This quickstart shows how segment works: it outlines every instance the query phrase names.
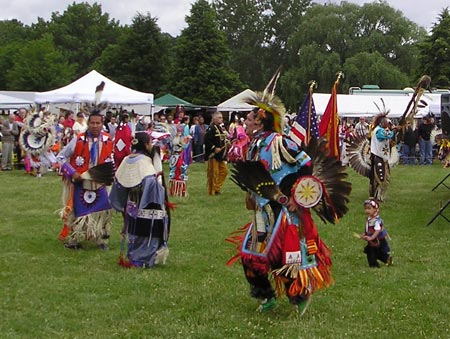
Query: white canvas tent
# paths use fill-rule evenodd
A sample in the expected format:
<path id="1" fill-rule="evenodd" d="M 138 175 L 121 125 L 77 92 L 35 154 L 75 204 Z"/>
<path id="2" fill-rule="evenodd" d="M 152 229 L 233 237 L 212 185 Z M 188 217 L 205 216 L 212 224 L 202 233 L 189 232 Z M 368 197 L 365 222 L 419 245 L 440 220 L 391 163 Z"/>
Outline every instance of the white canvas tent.
<path id="1" fill-rule="evenodd" d="M 33 103 L 32 101 L 21 98 L 5 95 L 0 93 L 0 109 L 17 109 L 21 107 L 26 107 L 32 105 Z"/>
<path id="2" fill-rule="evenodd" d="M 359 117 L 361 116 L 372 117 L 380 113 L 378 107 L 383 110 L 385 105 L 386 110 L 389 110 L 388 117 L 395 118 L 400 118 L 406 109 L 411 98 L 411 95 L 397 96 L 399 95 L 357 95 L 337 94 L 337 107 L 339 116 L 344 117 Z M 320 93 L 314 93 L 313 98 L 317 115 L 322 115 L 324 112 L 330 98 L 330 94 Z M 434 98 L 430 96 L 422 96 L 423 100 L 428 103 L 428 106 L 419 110 L 416 117 L 421 117 L 426 114 L 431 110 L 436 108 L 436 104 L 439 104 L 439 112 L 440 110 L 440 99 Z M 384 102 L 384 107 L 381 99 L 382 98 Z"/>
<path id="3" fill-rule="evenodd" d="M 154 97 L 152 93 L 145 93 L 130 89 L 111 80 L 94 70 L 70 84 L 61 88 L 50 91 L 36 93 L 35 98 L 35 102 L 39 104 L 66 103 L 75 103 L 94 102 L 95 98 L 95 88 L 103 81 L 106 83 L 102 94 L 101 101 L 105 101 L 113 105 L 144 105 L 142 104 L 152 105 Z"/>
<path id="4" fill-rule="evenodd" d="M 244 97 L 245 98 L 255 93 L 251 90 L 247 89 L 223 102 L 217 106 L 217 110 L 222 112 L 241 111 L 250 111 L 255 107 L 253 106 L 248 104 L 243 101 Z"/>

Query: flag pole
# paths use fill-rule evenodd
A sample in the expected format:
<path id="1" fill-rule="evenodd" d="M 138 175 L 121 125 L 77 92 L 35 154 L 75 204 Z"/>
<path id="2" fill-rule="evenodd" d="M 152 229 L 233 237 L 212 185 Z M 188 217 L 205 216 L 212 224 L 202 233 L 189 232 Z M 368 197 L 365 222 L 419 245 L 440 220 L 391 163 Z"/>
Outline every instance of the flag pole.
<path id="1" fill-rule="evenodd" d="M 307 143 L 309 143 L 311 136 L 310 138 L 311 124 L 312 107 L 313 99 L 313 92 L 316 87 L 317 89 L 317 83 L 315 80 L 311 80 L 309 84 L 309 92 L 310 98 L 309 96 L 308 115 L 308 121 L 306 135 L 306 139 Z"/>

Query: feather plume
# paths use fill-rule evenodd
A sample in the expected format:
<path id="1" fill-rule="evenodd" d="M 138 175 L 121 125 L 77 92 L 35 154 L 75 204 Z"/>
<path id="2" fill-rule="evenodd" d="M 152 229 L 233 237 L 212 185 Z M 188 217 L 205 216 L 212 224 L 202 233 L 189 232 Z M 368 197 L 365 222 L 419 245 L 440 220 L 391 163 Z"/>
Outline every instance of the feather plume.
<path id="1" fill-rule="evenodd" d="M 81 177 L 84 180 L 90 180 L 100 184 L 108 186 L 112 184 L 114 180 L 115 171 L 114 168 L 114 164 L 111 162 L 107 162 L 98 165 L 91 168 L 87 171 L 82 174 Z"/>
<path id="2" fill-rule="evenodd" d="M 427 75 L 423 75 L 419 80 L 417 85 L 411 98 L 402 116 L 399 121 L 399 124 L 403 126 L 407 124 L 405 123 L 412 120 L 417 112 L 418 105 L 421 97 L 426 90 L 430 91 L 431 77 Z"/>
<path id="3" fill-rule="evenodd" d="M 81 110 L 88 114 L 96 113 L 100 113 L 108 108 L 108 103 L 104 101 L 103 102 L 101 101 L 103 92 L 105 86 L 105 82 L 101 80 L 101 83 L 97 86 L 96 86 L 94 99 L 93 102 L 86 102 L 82 104 Z"/>
<path id="4" fill-rule="evenodd" d="M 95 105 L 99 105 L 101 101 L 101 96 L 102 96 L 105 85 L 105 83 L 104 81 L 100 81 L 102 82 L 96 87 L 95 94 L 95 99 L 94 101 Z"/>
<path id="5" fill-rule="evenodd" d="M 347 205 L 349 201 L 349 197 L 351 190 L 351 183 L 346 180 L 348 175 L 345 168 L 340 161 L 333 157 L 329 157 L 329 150 L 327 147 L 327 140 L 323 138 L 318 139 L 312 138 L 306 149 L 307 154 L 311 157 L 313 164 L 313 171 L 312 175 L 317 178 L 323 183 L 324 191 L 324 196 L 320 202 L 313 208 L 319 217 L 325 222 L 335 223 L 339 219 L 347 213 L 348 209 Z"/>

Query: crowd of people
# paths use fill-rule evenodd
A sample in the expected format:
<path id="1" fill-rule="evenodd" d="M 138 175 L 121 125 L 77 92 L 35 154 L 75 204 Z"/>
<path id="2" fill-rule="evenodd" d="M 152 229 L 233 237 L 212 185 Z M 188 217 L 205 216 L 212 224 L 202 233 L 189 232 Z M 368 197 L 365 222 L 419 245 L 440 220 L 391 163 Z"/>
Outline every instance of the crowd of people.
<path id="1" fill-rule="evenodd" d="M 183 109 L 177 108 L 176 112 L 167 113 L 163 111 L 154 115 L 152 120 L 148 115 L 138 115 L 133 112 L 106 112 L 102 130 L 109 133 L 112 139 L 115 139 L 117 129 L 119 133 L 119 147 L 115 147 L 115 160 L 119 165 L 121 159 L 129 153 L 131 136 L 136 131 L 155 131 L 167 135 L 162 142 L 163 161 L 168 161 L 175 148 L 187 137 L 190 145 L 188 163 L 195 162 L 202 163 L 209 160 L 209 150 L 205 149 L 205 136 L 209 126 L 204 115 L 200 114 L 189 116 Z M 410 165 L 430 165 L 437 156 L 440 142 L 439 136 L 442 132 L 433 115 L 429 114 L 421 119 L 416 119 L 408 122 L 401 134 L 397 133 L 392 141 L 396 146 L 401 164 Z M 2 157 L 1 170 L 6 171 L 13 170 L 14 166 L 26 168 L 27 173 L 36 175 L 36 171 L 30 166 L 30 156 L 20 147 L 19 136 L 28 112 L 24 107 L 7 115 L 0 119 L 0 136 Z M 220 124 L 225 133 L 227 144 L 223 160 L 235 161 L 243 158 L 248 140 L 244 130 L 244 122 L 247 112 L 233 112 Z M 55 136 L 53 152 L 57 154 L 72 136 L 86 131 L 88 114 L 81 112 L 65 111 L 55 118 L 54 128 Z M 341 160 L 344 165 L 348 164 L 346 149 L 346 143 L 353 135 L 370 136 L 371 126 L 370 118 L 362 116 L 353 121 L 348 118 L 342 118 L 339 127 L 339 136 L 342 156 Z M 288 136 L 292 120 L 286 116 L 286 122 L 283 133 Z M 208 121 L 212 126 L 212 115 L 208 113 Z M 120 147 L 123 141 L 127 147 Z"/>
<path id="2" fill-rule="evenodd" d="M 93 242 L 100 250 L 107 250 L 113 210 L 120 212 L 123 218 L 120 264 L 127 267 L 152 267 L 167 260 L 171 219 L 169 195 L 186 195 L 186 186 L 188 166 L 193 162 L 206 163 L 207 195 L 220 195 L 228 172 L 228 162 L 234 163 L 232 178 L 246 193 L 245 206 L 254 213 L 253 220 L 243 228 L 245 235 L 232 239 L 237 245 L 238 253 L 231 262 L 237 259 L 241 262 L 252 296 L 259 301 L 258 311 L 264 312 L 275 308 L 277 296 L 283 293 L 301 316 L 306 310 L 316 289 L 325 288 L 332 284 L 330 251 L 321 239 L 311 216 L 310 209 L 320 206 L 316 211 L 324 221 L 335 222 L 346 213 L 351 184 L 344 180 L 346 140 L 355 136 L 369 139 L 372 165 L 369 194 L 371 198 L 363 203 L 367 218 L 365 234 L 357 236 L 366 241 L 365 253 L 370 267 L 379 267 L 378 261 L 391 265 L 392 259 L 383 222 L 378 213 L 382 194 L 378 193 L 379 184 L 387 174 L 387 151 L 394 141 L 398 146 L 403 164 L 433 164 L 432 136 L 437 131 L 433 115 L 427 115 L 413 127 L 410 121 L 405 127 L 396 126 L 385 116 L 376 117 L 370 122 L 361 116 L 356 123 L 340 120 L 342 159 L 317 162 L 314 152 L 326 152 L 319 146 L 310 154 L 288 137 L 293 120 L 284 119 L 284 107 L 254 98 L 248 102 L 258 107 L 244 114 L 233 112 L 226 123 L 221 112 L 210 113 L 208 125 L 203 114 L 189 115 L 181 108 L 169 113 L 162 111 L 152 117 L 124 111 L 114 115 L 110 110 L 103 115 L 96 111 L 65 112 L 56 117 L 44 111 L 36 113 L 21 109 L 1 122 L 2 152 L 2 171 L 13 170 L 12 154 L 16 152 L 16 161 L 24 167 L 26 173 L 32 173 L 39 177 L 46 170 L 56 169 L 62 177 L 63 189 L 62 227 L 59 238 L 67 249 L 80 250 L 86 241 Z M 43 162 L 44 153 L 36 150 L 49 142 L 54 159 Z M 163 172 L 163 161 L 169 162 L 170 170 L 168 187 Z M 42 130 L 55 135 L 51 140 L 43 139 Z M 51 132 L 47 126 L 37 133 L 39 125 L 51 124 Z M 26 130 L 35 138 L 22 137 Z M 326 173 L 328 178 L 320 178 L 320 173 Z M 274 278 L 276 286 L 272 286 L 270 275 Z M 325 159 L 328 155 L 324 153 L 319 159 Z"/>
<path id="3" fill-rule="evenodd" d="M 436 121 L 433 113 L 429 113 L 421 118 L 406 122 L 406 126 L 392 136 L 391 141 L 391 145 L 396 147 L 396 152 L 398 153 L 400 164 L 409 165 L 431 165 L 437 156 L 440 143 L 440 137 L 442 130 Z M 357 122 L 343 118 L 341 122 L 339 131 L 342 159 L 343 164 L 347 165 L 346 153 L 345 149 L 347 141 L 356 135 L 371 137 L 371 133 L 377 124 L 371 126 L 373 122 L 370 118 L 362 116 L 358 118 Z M 394 125 L 392 120 L 388 118 L 386 128 Z"/>

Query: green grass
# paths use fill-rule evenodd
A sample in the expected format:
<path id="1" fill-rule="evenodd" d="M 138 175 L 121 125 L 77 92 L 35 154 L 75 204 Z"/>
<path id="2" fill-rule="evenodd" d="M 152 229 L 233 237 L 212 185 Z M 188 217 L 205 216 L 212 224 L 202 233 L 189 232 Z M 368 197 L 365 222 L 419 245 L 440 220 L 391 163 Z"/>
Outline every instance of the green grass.
<path id="1" fill-rule="evenodd" d="M 353 185 L 349 213 L 336 225 L 324 225 L 315 217 L 322 238 L 333 251 L 333 271 L 335 283 L 332 287 L 315 293 L 312 304 L 302 319 L 291 319 L 291 308 L 285 297 L 279 300 L 279 307 L 269 314 L 256 314 L 256 303 L 250 296 L 242 270 L 238 263 L 228 268 L 225 264 L 234 248 L 224 240 L 229 233 L 248 222 L 251 215 L 244 207 L 244 194 L 228 179 L 221 195 L 211 197 L 206 194 L 206 165 L 194 164 L 189 168 L 188 197 L 172 199 L 176 204 L 170 240 L 170 255 L 166 265 L 152 270 L 124 269 L 116 265 L 120 247 L 121 217 L 115 214 L 109 252 L 101 252 L 92 245 L 81 251 L 66 250 L 56 238 L 62 225 L 55 211 L 60 207 L 61 181 L 55 173 L 50 173 L 40 179 L 23 175 L 22 171 L 0 172 L 0 249 L 0 337 L 5 338 L 363 338 L 450 338 L 450 223 L 439 216 L 429 228 L 424 226 L 449 198 L 450 192 L 444 185 L 430 191 L 449 171 L 440 165 L 408 167 L 399 166 L 393 169 L 393 181 L 387 192 L 387 200 L 381 207 L 381 215 L 392 238 L 390 244 L 395 256 L 395 266 L 369 270 L 362 249 L 365 243 L 354 238 L 353 232 L 363 232 L 365 219 L 362 203 L 368 193 L 368 180 L 349 170 L 349 177 Z"/>

